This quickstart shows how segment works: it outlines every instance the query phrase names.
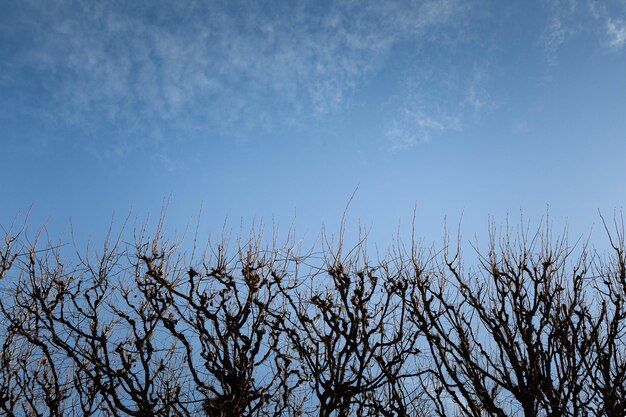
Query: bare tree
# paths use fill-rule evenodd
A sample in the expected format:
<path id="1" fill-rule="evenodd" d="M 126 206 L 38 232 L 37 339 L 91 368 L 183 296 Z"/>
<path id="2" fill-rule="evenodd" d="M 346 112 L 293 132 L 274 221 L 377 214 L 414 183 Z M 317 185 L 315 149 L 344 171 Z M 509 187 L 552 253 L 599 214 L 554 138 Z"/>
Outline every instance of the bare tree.
<path id="1" fill-rule="evenodd" d="M 522 229 L 515 241 L 508 232 L 498 241 L 493 229 L 488 253 L 480 256 L 480 269 L 465 269 L 460 259 L 460 246 L 451 254 L 447 244 L 441 260 L 437 258 L 430 269 L 418 260 L 415 276 L 414 320 L 426 335 L 432 362 L 429 396 L 436 406 L 438 415 L 457 413 L 470 416 L 494 415 L 503 417 L 521 412 L 525 416 L 581 416 L 590 414 L 591 395 L 583 360 L 591 349 L 588 339 L 592 331 L 587 320 L 588 312 L 584 279 L 589 269 L 588 255 L 583 247 L 579 257 L 568 263 L 572 251 L 565 238 L 553 240 L 549 229 L 529 235 Z"/>
<path id="2" fill-rule="evenodd" d="M 403 390 L 405 380 L 418 374 L 418 370 L 406 367 L 410 360 L 419 353 L 417 346 L 419 333 L 407 317 L 407 281 L 386 261 L 371 267 L 366 255 L 364 242 L 359 243 L 347 256 L 342 256 L 342 237 L 337 250 L 325 250 L 322 267 L 313 267 L 310 274 L 302 279 L 297 277 L 290 290 L 283 289 L 285 304 L 281 330 L 289 340 L 298 360 L 301 371 L 317 401 L 314 408 L 319 416 L 378 415 L 408 415 L 408 400 Z"/>
<path id="3" fill-rule="evenodd" d="M 623 225 L 616 222 L 615 231 L 607 232 L 613 251 L 607 255 L 588 250 L 585 243 L 570 246 L 566 237 L 554 237 L 549 227 L 530 232 L 528 227 L 498 235 L 492 227 L 487 251 L 478 253 L 478 263 L 467 266 L 461 258 L 460 243 L 429 251 L 412 241 L 409 249 L 398 243 L 374 261 L 368 254 L 365 239 L 345 251 L 342 233 L 335 247 L 324 238 L 321 252 L 302 252 L 290 235 L 285 243 L 264 239 L 259 230 L 231 244 L 227 237 L 199 252 L 196 239 L 187 253 L 184 244 L 167 239 L 162 219 L 152 234 L 141 226 L 127 243 L 125 231 L 107 237 L 100 251 L 81 250 L 45 240 L 40 233 L 31 242 L 23 228 L 5 230 L 0 252 L 0 416 L 210 416 L 214 417 L 387 416 L 457 415 L 462 416 L 623 416 L 626 410 L 626 262 Z"/>
<path id="4" fill-rule="evenodd" d="M 202 405 L 207 416 L 281 416 L 291 405 L 291 368 L 286 355 L 279 350 L 277 329 L 269 323 L 275 309 L 279 293 L 277 289 L 278 282 L 284 273 L 285 261 L 280 259 L 276 248 L 266 250 L 261 247 L 260 235 L 253 235 L 247 243 L 238 245 L 236 253 L 230 254 L 226 240 L 214 247 L 212 255 L 186 268 L 183 274 L 166 273 L 162 264 L 168 255 L 155 249 L 159 242 L 153 242 L 151 251 L 140 250 L 136 257 L 143 262 L 146 280 L 140 282 L 140 289 L 153 308 L 167 313 L 159 316 L 161 323 L 182 348 L 187 374 L 203 396 Z"/>
<path id="5" fill-rule="evenodd" d="M 39 387 L 36 397 L 44 399 L 48 415 L 66 415 L 78 405 L 82 415 L 95 415 L 167 416 L 180 413 L 176 406 L 180 400 L 180 382 L 174 369 L 168 366 L 175 352 L 171 349 L 156 349 L 166 341 L 158 334 L 159 317 L 165 312 L 156 310 L 144 299 L 137 298 L 141 278 L 135 277 L 135 287 L 128 288 L 128 276 L 123 273 L 129 269 L 122 262 L 123 253 L 119 251 L 120 239 L 109 246 L 108 238 L 101 255 L 95 262 L 88 258 L 79 257 L 76 267 L 67 268 L 60 255 L 59 246 L 48 245 L 44 251 L 37 251 L 35 243 L 24 260 L 17 258 L 22 264 L 10 304 L 2 301 L 0 308 L 11 332 L 25 344 L 24 348 L 35 350 L 32 356 L 40 358 L 39 366 L 25 370 Z"/>
<path id="6" fill-rule="evenodd" d="M 602 218 L 613 252 L 605 256 L 597 256 L 596 262 L 594 286 L 596 291 L 596 315 L 586 315 L 590 327 L 593 331 L 588 342 L 591 346 L 591 352 L 583 358 L 595 398 L 598 415 L 615 417 L 626 415 L 626 251 L 623 218 L 619 224 L 616 220 L 612 231 L 608 226 L 607 222 Z"/>

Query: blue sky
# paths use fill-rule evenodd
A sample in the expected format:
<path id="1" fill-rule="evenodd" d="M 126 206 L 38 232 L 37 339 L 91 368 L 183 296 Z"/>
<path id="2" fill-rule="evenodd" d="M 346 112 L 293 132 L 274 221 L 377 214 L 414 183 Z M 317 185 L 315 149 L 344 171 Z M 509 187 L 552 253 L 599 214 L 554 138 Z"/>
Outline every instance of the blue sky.
<path id="1" fill-rule="evenodd" d="M 225 220 L 234 229 L 253 220 L 289 226 L 295 220 L 297 234 L 316 236 L 322 224 L 335 231 L 351 194 L 358 187 L 348 213 L 349 223 L 366 225 L 374 241 L 385 246 L 397 232 L 410 229 L 415 207 L 416 234 L 430 240 L 441 237 L 445 217 L 454 224 L 462 215 L 465 235 L 485 232 L 489 215 L 502 222 L 508 213 L 538 221 L 548 210 L 558 226 L 567 223 L 575 236 L 586 232 L 598 221 L 597 209 L 611 215 L 626 204 L 626 0 L 590 0 L 502 2 L 493 0 L 355 1 L 226 1 L 128 2 L 0 0 L 0 200 L 0 224 L 7 224 L 17 213 L 30 211 L 33 226 L 46 224 L 52 235 L 69 230 L 70 219 L 80 237 L 99 239 L 112 218 L 157 216 L 163 201 L 170 197 L 168 223 L 178 231 L 197 218 L 201 205 L 204 228 L 219 233 Z"/>

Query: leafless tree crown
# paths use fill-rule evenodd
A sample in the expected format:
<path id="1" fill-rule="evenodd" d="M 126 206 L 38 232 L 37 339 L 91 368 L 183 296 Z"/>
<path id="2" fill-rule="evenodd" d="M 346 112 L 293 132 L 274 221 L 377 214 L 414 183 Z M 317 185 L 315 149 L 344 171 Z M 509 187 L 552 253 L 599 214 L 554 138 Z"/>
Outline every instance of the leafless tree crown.
<path id="1" fill-rule="evenodd" d="M 24 227 L 4 229 L 0 249 L 0 415 L 13 416 L 339 416 L 626 416 L 626 256 L 622 223 L 604 224 L 611 248 L 608 254 L 589 250 L 583 242 L 572 246 L 566 237 L 556 237 L 549 228 L 492 231 L 486 251 L 475 249 L 474 264 L 465 264 L 460 242 L 446 241 L 442 248 L 395 244 L 384 256 L 370 257 L 363 241 L 346 251 L 342 238 L 335 247 L 323 239 L 320 252 L 301 250 L 290 235 L 283 244 L 256 231 L 246 238 L 208 243 L 203 253 L 196 243 L 187 253 L 180 243 L 168 240 L 161 222 L 153 234 L 138 228 L 129 244 L 126 231 L 107 238 L 100 249 L 83 251 L 45 240 L 42 235 L 28 237 Z"/>

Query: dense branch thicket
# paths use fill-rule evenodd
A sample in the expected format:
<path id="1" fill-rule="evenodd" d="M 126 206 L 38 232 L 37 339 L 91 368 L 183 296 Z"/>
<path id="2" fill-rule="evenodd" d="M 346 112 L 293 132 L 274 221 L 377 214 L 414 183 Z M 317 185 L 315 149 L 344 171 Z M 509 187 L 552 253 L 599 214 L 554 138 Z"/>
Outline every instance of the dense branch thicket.
<path id="1" fill-rule="evenodd" d="M 322 239 L 320 252 L 304 252 L 289 238 L 283 245 L 254 232 L 248 239 L 207 244 L 203 254 L 195 244 L 189 254 L 165 236 L 162 223 L 153 234 L 137 229 L 131 244 L 108 236 L 100 251 L 69 251 L 67 245 L 28 240 L 25 230 L 6 229 L 0 248 L 0 416 L 419 416 L 626 416 L 626 257 L 623 226 L 606 228 L 612 252 L 600 255 L 581 244 L 571 246 L 565 237 L 554 237 L 550 229 L 492 232 L 487 251 L 476 250 L 476 263 L 464 264 L 459 244 L 433 248 L 396 244 L 383 257 L 369 258 L 364 241 L 346 250 L 341 237 L 335 246 Z"/>

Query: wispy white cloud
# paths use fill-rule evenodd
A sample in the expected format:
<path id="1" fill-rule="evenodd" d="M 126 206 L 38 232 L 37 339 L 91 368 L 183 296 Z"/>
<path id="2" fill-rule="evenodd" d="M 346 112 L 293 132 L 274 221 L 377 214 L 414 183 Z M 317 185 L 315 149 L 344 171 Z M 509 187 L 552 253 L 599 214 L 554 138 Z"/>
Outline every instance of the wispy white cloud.
<path id="1" fill-rule="evenodd" d="M 468 79 L 468 83 L 465 89 L 465 103 L 476 112 L 486 109 L 493 109 L 497 107 L 497 103 L 496 101 L 489 92 L 488 84 L 489 80 L 489 75 L 483 64 L 483 66 L 476 68 Z"/>
<path id="2" fill-rule="evenodd" d="M 172 130 L 192 135 L 215 133 L 232 136 L 248 136 L 259 129 L 269 131 L 304 120 L 342 111 L 355 89 L 382 68 L 396 44 L 433 36 L 451 26 L 467 6 L 459 0 L 401 0 L 363 4 L 357 1 L 331 2 L 327 7 L 316 2 L 252 4 L 247 2 L 181 2 L 144 5 L 120 3 L 100 3 L 63 0 L 43 9 L 37 1 L 25 0 L 15 13 L 4 32 L 19 40 L 19 46 L 9 60 L 0 65 L 2 72 L 16 77 L 3 76 L 0 83 L 22 89 L 31 81 L 25 73 L 44 81 L 30 99 L 14 111 L 45 113 L 58 124 L 73 126 L 92 136 L 100 135 L 98 130 L 107 129 L 110 137 L 117 137 L 117 152 L 128 152 L 143 142 L 131 137 L 143 137 L 157 143 L 166 140 Z"/>
<path id="3" fill-rule="evenodd" d="M 617 0 L 601 2 L 588 0 L 589 10 L 600 30 L 599 30 L 604 47 L 606 47 L 617 50 L 622 48 L 626 42 L 626 2 Z"/>
<path id="4" fill-rule="evenodd" d="M 396 150 L 412 147 L 418 144 L 430 142 L 438 137 L 461 130 L 473 122 L 478 115 L 496 109 L 497 103 L 490 91 L 490 76 L 487 70 L 490 54 L 486 52 L 479 53 L 461 43 L 454 48 L 446 51 L 446 56 L 433 64 L 423 60 L 419 68 L 415 68 L 411 76 L 407 77 L 387 106 L 391 115 L 385 133 L 392 148 Z"/>
<path id="5" fill-rule="evenodd" d="M 609 46 L 615 48 L 619 48 L 623 47 L 626 42 L 626 24 L 623 20 L 615 19 L 608 19 L 606 25 L 606 29 L 607 35 L 609 39 Z"/>
<path id="6" fill-rule="evenodd" d="M 460 127 L 460 123 L 459 116 L 452 116 L 446 115 L 436 116 L 425 110 L 405 108 L 401 116 L 395 119 L 387 132 L 387 136 L 392 146 L 392 150 L 399 150 L 412 147 L 417 144 L 430 142 L 432 138 L 445 132 L 456 130 Z"/>
<path id="7" fill-rule="evenodd" d="M 409 148 L 421 143 L 426 143 L 443 134 L 460 129 L 465 110 L 463 98 L 472 77 L 468 74 L 458 74 L 453 71 L 444 71 L 440 68 L 424 69 L 404 83 L 401 89 L 391 103 L 390 108 L 393 113 L 386 134 L 393 150 L 397 150 Z"/>
<path id="8" fill-rule="evenodd" d="M 588 8 L 596 23 L 600 28 L 601 35 L 604 45 L 614 49 L 620 49 L 626 42 L 626 2 L 619 0 L 609 0 L 601 2 L 593 0 L 588 0 Z"/>
<path id="9" fill-rule="evenodd" d="M 626 42 L 626 3 L 622 0 L 608 0 L 600 2 L 596 0 L 543 0 L 550 16 L 542 35 L 542 42 L 547 58 L 548 64 L 552 66 L 556 63 L 560 49 L 568 42 L 572 40 L 578 35 L 600 33 L 600 41 L 598 45 L 603 47 L 607 45 L 612 48 L 621 48 Z"/>
<path id="10" fill-rule="evenodd" d="M 547 13 L 544 28 L 540 36 L 539 42 L 543 50 L 546 64 L 551 68 L 557 64 L 560 52 L 563 46 L 575 37 L 580 29 L 580 16 L 585 14 L 587 10 L 579 4 L 580 0 L 543 0 L 543 6 Z"/>
<path id="11" fill-rule="evenodd" d="M 543 32 L 541 39 L 546 56 L 547 62 L 549 66 L 555 65 L 557 60 L 558 54 L 561 48 L 574 34 L 574 29 L 564 23 L 561 13 L 559 13 L 552 17 Z"/>

